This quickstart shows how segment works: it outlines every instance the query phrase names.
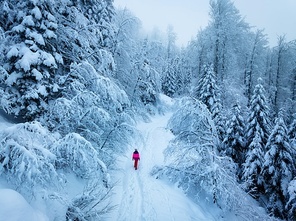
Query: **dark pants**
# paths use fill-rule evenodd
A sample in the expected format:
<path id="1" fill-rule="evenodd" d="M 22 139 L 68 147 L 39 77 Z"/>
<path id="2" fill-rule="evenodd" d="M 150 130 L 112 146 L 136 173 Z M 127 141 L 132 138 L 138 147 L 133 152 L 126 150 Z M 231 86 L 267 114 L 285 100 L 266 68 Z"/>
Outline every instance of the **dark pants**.
<path id="1" fill-rule="evenodd" d="M 140 159 L 134 159 L 134 167 L 136 171 L 138 167 L 138 160 Z"/>

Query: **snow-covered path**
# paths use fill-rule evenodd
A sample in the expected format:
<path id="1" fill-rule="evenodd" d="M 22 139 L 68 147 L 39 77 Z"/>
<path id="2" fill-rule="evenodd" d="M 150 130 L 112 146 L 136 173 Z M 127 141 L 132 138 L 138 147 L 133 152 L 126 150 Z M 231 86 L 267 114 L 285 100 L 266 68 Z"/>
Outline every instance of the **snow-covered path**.
<path id="1" fill-rule="evenodd" d="M 162 164 L 163 160 L 163 151 L 167 146 L 170 139 L 172 139 L 172 135 L 166 127 L 170 114 L 165 114 L 167 115 L 154 117 L 150 123 L 139 123 L 138 128 L 142 135 L 142 139 L 136 141 L 136 147 L 132 147 L 120 163 L 122 170 L 118 171 L 115 179 L 118 179 L 118 184 L 114 191 L 114 202 L 117 206 L 115 210 L 110 214 L 107 220 L 114 221 L 156 221 L 160 220 L 171 221 L 188 220 L 209 221 L 214 219 L 211 215 L 207 213 L 201 208 L 190 200 L 176 187 L 160 180 L 156 179 L 150 175 L 151 169 L 156 165 Z M 138 171 L 134 170 L 131 158 L 134 148 L 138 149 L 141 155 L 141 159 Z"/>

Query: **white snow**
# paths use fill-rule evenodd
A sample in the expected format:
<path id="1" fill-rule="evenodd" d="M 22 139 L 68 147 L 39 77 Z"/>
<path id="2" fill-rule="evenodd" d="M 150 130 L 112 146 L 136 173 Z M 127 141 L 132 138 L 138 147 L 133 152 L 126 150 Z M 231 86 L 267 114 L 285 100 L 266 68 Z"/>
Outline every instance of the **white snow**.
<path id="1" fill-rule="evenodd" d="M 34 38 L 34 42 L 38 43 L 40 45 L 44 46 L 45 44 L 44 37 L 43 39 L 42 35 L 35 31 L 33 31 L 28 34 L 33 40 Z"/>
<path id="2" fill-rule="evenodd" d="M 58 38 L 57 37 L 55 33 L 51 30 L 47 29 L 43 35 L 45 37 L 49 39 L 53 38 L 54 39 Z"/>
<path id="3" fill-rule="evenodd" d="M 39 94 L 44 95 L 42 96 L 47 96 L 48 94 L 46 87 L 43 85 L 39 85 L 37 90 Z"/>
<path id="4" fill-rule="evenodd" d="M 39 81 L 43 78 L 42 73 L 41 75 L 41 71 L 40 73 L 35 67 L 32 71 L 32 75 L 35 76 L 36 80 Z"/>
<path id="5" fill-rule="evenodd" d="M 37 20 L 40 20 L 42 17 L 42 15 L 40 10 L 36 5 L 35 7 L 32 11 L 32 13 Z"/>
<path id="6" fill-rule="evenodd" d="M 164 220 L 168 221 L 173 220 L 192 220 L 207 221 L 216 220 L 213 216 L 191 200 L 178 188 L 164 181 L 158 180 L 150 174 L 151 170 L 155 165 L 159 165 L 163 163 L 163 150 L 167 147 L 168 143 L 173 137 L 169 130 L 166 129 L 166 125 L 171 114 L 165 114 L 167 115 L 154 117 L 150 123 L 139 123 L 138 128 L 142 135 L 142 139 L 137 140 L 135 146 L 131 147 L 128 153 L 120 159 L 119 165 L 120 169 L 113 179 L 118 180 L 118 184 L 115 189 L 113 202 L 117 205 L 116 209 L 105 219 L 108 221 L 127 221 L 131 220 L 148 221 Z M 131 156 L 135 147 L 139 150 L 141 157 L 138 170 L 134 170 Z"/>
<path id="7" fill-rule="evenodd" d="M 11 47 L 6 56 L 7 56 L 8 59 L 11 59 L 13 57 L 17 57 L 19 52 L 18 46 L 16 45 L 15 45 Z"/>
<path id="8" fill-rule="evenodd" d="M 17 192 L 11 189 L 0 189 L 0 220 L 11 221 L 48 221 L 48 218 L 38 211 L 32 208 L 26 200 Z"/>
<path id="9" fill-rule="evenodd" d="M 21 73 L 17 72 L 12 72 L 14 73 L 11 73 L 8 77 L 5 82 L 8 86 L 12 86 L 15 82 L 16 84 L 17 79 L 22 77 Z"/>
<path id="10" fill-rule="evenodd" d="M 43 61 L 43 64 L 49 67 L 56 67 L 56 63 L 54 57 L 50 54 L 45 52 L 41 52 L 41 56 Z"/>
<path id="11" fill-rule="evenodd" d="M 38 62 L 39 57 L 39 53 L 37 52 L 32 52 L 27 46 L 23 45 L 22 46 L 19 52 L 22 57 L 16 64 L 17 68 L 21 68 L 25 71 L 29 71 L 31 67 L 31 65 L 37 64 Z"/>
<path id="12" fill-rule="evenodd" d="M 22 22 L 23 25 L 26 26 L 34 26 L 35 24 L 31 15 L 27 15 L 29 16 L 25 16 Z"/>
<path id="13" fill-rule="evenodd" d="M 164 163 L 164 157 L 163 152 L 173 136 L 166 126 L 169 119 L 172 114 L 167 112 L 165 115 L 158 115 L 151 118 L 151 122 L 146 123 L 142 122 L 138 123 L 137 128 L 141 136 L 134 137 L 134 143 L 122 157 L 116 160 L 120 169 L 111 173 L 111 179 L 117 181 L 111 200 L 112 205 L 117 206 L 102 220 L 107 221 L 156 221 L 160 220 L 169 221 L 177 221 L 181 220 L 188 221 L 210 221 L 215 220 L 232 221 L 243 220 L 232 214 L 222 217 L 219 209 L 214 205 L 202 199 L 197 203 L 193 201 L 178 188 L 167 181 L 158 179 L 150 173 L 153 167 Z M 0 220 L 13 221 L 41 221 L 62 220 L 60 219 L 49 219 L 49 217 L 64 217 L 63 210 L 59 207 L 47 208 L 44 202 L 37 203 L 33 200 L 30 204 L 17 192 L 7 187 L 4 180 L 0 181 Z M 141 157 L 138 170 L 134 170 L 131 155 L 135 148 L 139 150 Z M 0 129 L 3 129 L 11 125 L 4 120 L 0 114 Z M 80 183 L 72 184 L 72 188 L 81 189 Z M 290 192 L 294 190 L 296 185 L 291 185 Z M 166 103 L 171 104 L 169 99 Z"/>

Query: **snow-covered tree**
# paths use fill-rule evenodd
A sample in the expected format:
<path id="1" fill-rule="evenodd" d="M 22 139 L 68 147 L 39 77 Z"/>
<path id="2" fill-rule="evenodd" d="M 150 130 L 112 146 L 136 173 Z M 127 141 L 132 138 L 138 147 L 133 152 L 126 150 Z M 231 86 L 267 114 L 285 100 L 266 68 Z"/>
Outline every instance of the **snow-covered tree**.
<path id="1" fill-rule="evenodd" d="M 255 86 L 249 109 L 250 109 L 246 125 L 246 131 L 245 135 L 246 143 L 246 150 L 244 158 L 243 179 L 245 182 L 246 188 L 255 198 L 259 197 L 259 194 L 263 191 L 262 187 L 261 168 L 264 161 L 265 147 L 269 134 L 270 129 L 270 125 L 268 111 L 267 101 L 264 94 L 264 88 L 260 83 Z"/>
<path id="2" fill-rule="evenodd" d="M 115 49 L 114 58 L 116 65 L 117 66 L 114 73 L 114 78 L 118 80 L 123 87 L 123 88 L 131 100 L 133 95 L 135 86 L 138 79 L 137 74 L 134 70 L 134 63 L 138 60 L 140 56 L 137 57 L 136 54 L 140 55 L 139 54 L 140 48 L 139 44 L 140 39 L 139 35 L 140 23 L 139 19 L 134 16 L 131 12 L 126 9 L 122 10 L 118 10 L 115 17 L 115 24 L 117 28 L 115 42 L 116 40 L 116 45 Z"/>
<path id="3" fill-rule="evenodd" d="M 179 72 L 178 78 L 180 83 L 178 85 L 178 95 L 185 96 L 189 95 L 190 94 L 193 78 L 193 74 L 191 69 L 190 58 L 191 60 L 189 53 L 188 55 L 188 50 L 183 50 L 181 53 L 181 58 L 180 60 L 178 70 L 179 68 L 178 74 Z"/>
<path id="4" fill-rule="evenodd" d="M 122 143 L 126 139 L 127 131 L 132 130 L 131 126 L 133 122 L 130 116 L 131 113 L 126 113 L 126 109 L 129 107 L 130 103 L 126 93 L 122 90 L 113 82 L 108 78 L 100 75 L 89 63 L 85 62 L 81 64 L 73 65 L 67 79 L 67 89 L 64 90 L 65 95 L 57 100 L 51 105 L 47 115 L 41 120 L 45 124 L 53 131 L 57 131 L 63 135 L 75 132 L 82 136 L 94 145 L 96 150 L 114 148 L 118 146 L 124 147 Z"/>
<path id="5" fill-rule="evenodd" d="M 168 96 L 173 97 L 174 95 L 177 91 L 177 82 L 178 78 L 177 74 L 177 66 L 178 68 L 177 62 L 178 64 L 177 59 L 178 59 L 176 55 L 177 50 L 176 45 L 176 34 L 174 31 L 172 26 L 168 26 L 167 31 L 167 49 L 165 62 L 165 66 L 163 72 L 164 72 L 162 78 L 162 92 Z"/>
<path id="6" fill-rule="evenodd" d="M 183 98 L 178 105 L 178 108 L 169 121 L 168 127 L 175 136 L 165 151 L 165 163 L 163 167 L 158 167 L 154 168 L 153 173 L 156 177 L 167 179 L 176 184 L 197 201 L 199 200 L 200 196 L 215 203 L 226 212 L 230 210 L 239 210 L 241 214 L 250 219 L 255 216 L 262 217 L 254 208 L 245 194 L 237 184 L 235 173 L 235 167 L 230 158 L 218 156 L 217 145 L 218 139 L 215 127 L 210 114 L 206 106 L 199 101 L 191 98 Z"/>
<path id="7" fill-rule="evenodd" d="M 257 30 L 255 34 L 252 34 L 253 37 L 251 50 L 248 54 L 247 52 L 247 58 L 244 76 L 244 83 L 246 86 L 246 93 L 245 93 L 248 99 L 248 103 L 250 103 L 252 94 L 252 92 L 254 89 L 254 84 L 256 79 L 260 76 L 259 74 L 263 72 L 265 57 L 266 46 L 267 42 L 266 37 L 263 32 L 263 30 Z"/>
<path id="8" fill-rule="evenodd" d="M 137 53 L 136 52 L 133 58 L 131 72 L 133 75 L 132 81 L 128 84 L 133 83 L 132 88 L 132 92 L 130 96 L 131 101 L 134 107 L 138 109 L 142 109 L 147 110 L 154 112 L 153 109 L 157 105 L 158 101 L 158 95 L 160 92 L 160 78 L 159 74 L 154 67 L 152 67 L 148 58 L 148 54 L 149 48 L 148 39 L 144 39 L 144 41 L 140 43 L 140 47 Z"/>
<path id="9" fill-rule="evenodd" d="M 221 83 L 226 79 L 228 80 L 230 76 L 230 68 L 233 64 L 232 63 L 237 61 L 236 55 L 241 51 L 243 54 L 243 49 L 246 44 L 246 36 L 244 36 L 247 32 L 249 30 L 249 26 L 244 20 L 239 13 L 238 9 L 235 7 L 233 2 L 229 0 L 210 0 L 210 20 L 209 29 L 211 46 L 212 57 L 211 57 L 213 64 L 214 71 L 217 76 L 217 80 Z"/>
<path id="10" fill-rule="evenodd" d="M 211 111 L 217 95 L 217 89 L 218 91 L 217 84 L 215 74 L 213 69 L 213 65 L 208 65 L 203 66 L 203 71 L 201 76 L 200 77 L 196 87 L 195 87 L 193 92 L 193 96 L 201 101 L 208 107 L 209 111 Z"/>
<path id="11" fill-rule="evenodd" d="M 270 124 L 268 103 L 264 93 L 265 93 L 264 86 L 260 83 L 261 79 L 259 79 L 259 82 L 255 87 L 251 101 L 249 109 L 249 113 L 246 125 L 246 147 L 248 148 L 257 134 L 261 136 L 261 139 L 264 146 L 266 143 L 270 132 L 271 122 Z"/>
<path id="12" fill-rule="evenodd" d="M 1 7 L 0 14 L 0 26 L 3 31 L 9 31 L 17 21 L 16 22 L 17 18 L 16 14 L 19 12 L 16 9 L 18 5 L 18 1 L 17 0 L 13 1 L 14 0 L 7 1 L 5 0 L 0 2 L 0 9 Z"/>
<path id="13" fill-rule="evenodd" d="M 87 183 L 82 193 L 74 197 L 71 202 L 68 206 L 66 213 L 66 220 L 102 220 L 104 216 L 114 208 L 109 201 L 109 198 L 112 193 L 112 188 L 101 188 L 100 183 L 96 178 Z"/>
<path id="14" fill-rule="evenodd" d="M 99 180 L 107 187 L 109 183 L 109 176 L 106 165 L 101 161 L 98 152 L 94 148 L 91 143 L 84 138 L 77 134 L 73 133 L 69 133 L 64 137 L 56 142 L 50 150 L 55 154 L 56 158 L 56 165 L 57 169 L 68 170 L 72 171 L 76 176 L 84 179 L 88 179 L 94 177 Z"/>
<path id="15" fill-rule="evenodd" d="M 101 46 L 109 48 L 112 52 L 112 50 L 114 47 L 114 45 L 115 29 L 113 21 L 115 14 L 115 10 L 113 5 L 113 1 L 115 0 L 103 0 L 102 2 L 101 0 L 101 5 L 99 13 L 98 13 L 100 16 L 98 24 L 100 26 L 100 30 L 102 35 L 101 40 L 102 41 Z M 96 4 L 93 5 L 96 6 Z"/>
<path id="16" fill-rule="evenodd" d="M 289 184 L 288 189 L 289 199 L 286 205 L 286 209 L 288 213 L 288 220 L 295 220 L 296 218 L 296 179 L 294 178 Z"/>
<path id="17" fill-rule="evenodd" d="M 193 90 L 193 96 L 203 102 L 207 107 L 212 115 L 212 118 L 216 124 L 218 135 L 221 141 L 223 141 L 224 137 L 225 130 L 224 128 L 225 126 L 225 122 L 222 115 L 222 106 L 220 98 L 220 93 L 216 79 L 217 79 L 216 75 L 214 71 L 214 68 L 212 64 L 209 64 L 204 66 L 203 74 L 201 76 L 198 82 L 196 87 Z"/>
<path id="18" fill-rule="evenodd" d="M 174 95 L 177 91 L 177 76 L 176 69 L 177 67 L 175 61 L 174 63 L 174 59 L 170 59 L 167 64 L 162 81 L 162 89 L 163 93 L 170 97 L 174 97 Z"/>
<path id="19" fill-rule="evenodd" d="M 78 8 L 81 8 L 84 15 L 89 21 L 89 26 L 90 28 L 94 28 L 98 30 L 98 43 L 99 47 L 109 48 L 110 52 L 113 48 L 115 31 L 113 24 L 114 25 L 113 21 L 115 14 L 115 10 L 113 4 L 113 0 L 90 0 L 88 1 L 80 1 L 80 7 Z"/>
<path id="20" fill-rule="evenodd" d="M 46 189 L 55 188 L 55 191 L 60 184 L 60 178 L 56 170 L 55 164 L 56 158 L 55 154 L 50 151 L 51 146 L 56 142 L 57 138 L 50 134 L 46 128 L 42 127 L 40 123 L 36 122 L 26 122 L 28 123 L 16 124 L 1 131 L 0 138 L 0 175 L 8 180 L 13 186 L 13 188 L 19 189 L 19 191 L 29 197 L 30 197 L 40 190 L 39 188 Z"/>
<path id="21" fill-rule="evenodd" d="M 245 157 L 245 163 L 243 164 L 242 179 L 245 183 L 244 184 L 246 190 L 252 197 L 257 198 L 258 198 L 263 191 L 262 185 L 263 183 L 263 179 L 261 175 L 261 171 L 263 166 L 264 160 L 264 145 L 262 141 L 261 137 L 258 131 L 257 130 L 254 138 L 248 148 L 248 150 L 245 154 L 244 159 Z"/>
<path id="22" fill-rule="evenodd" d="M 217 152 L 217 134 L 210 114 L 205 105 L 200 102 L 200 101 L 189 98 L 185 98 L 179 102 L 180 107 L 176 113 L 171 118 L 168 126 L 172 132 L 176 137 L 169 146 L 166 151 L 166 164 L 161 173 L 167 176 L 185 190 L 188 190 L 197 185 L 209 194 L 212 195 L 214 201 L 217 201 L 217 188 L 216 184 L 220 182 L 216 178 L 217 162 L 214 162 Z"/>
<path id="23" fill-rule="evenodd" d="M 268 139 L 266 146 L 266 153 L 264 159 L 264 164 L 262 170 L 262 175 L 264 179 L 264 188 L 268 198 L 268 202 L 267 209 L 274 215 L 281 218 L 287 218 L 285 210 L 285 204 L 288 200 L 288 186 L 290 182 L 293 178 L 295 174 L 295 166 L 293 158 L 293 153 L 289 141 L 288 135 L 287 128 L 283 119 L 280 115 L 276 120 L 276 124 L 273 130 Z"/>
<path id="24" fill-rule="evenodd" d="M 223 143 L 224 147 L 223 148 L 227 156 L 230 156 L 234 161 L 234 162 L 238 164 L 238 174 L 240 174 L 241 173 L 242 165 L 244 161 L 245 147 L 244 132 L 245 128 L 245 124 L 244 119 L 241 112 L 241 108 L 239 104 L 237 103 L 233 105 L 232 111 L 232 115 L 230 119 L 226 124 L 226 128 L 227 128 L 225 136 Z"/>
<path id="25" fill-rule="evenodd" d="M 56 82 L 55 73 L 58 67 L 58 63 L 62 63 L 61 57 L 56 51 L 52 44 L 56 39 L 57 21 L 52 13 L 54 5 L 50 0 L 34 1 L 28 0 L 16 4 L 15 9 L 19 11 L 16 16 L 18 23 L 14 24 L 9 33 L 9 43 L 6 47 L 5 52 L 6 56 L 3 67 L 7 70 L 7 75 L 1 78 L 3 90 L 2 101 L 2 105 L 6 112 L 16 115 L 20 115 L 29 120 L 33 119 L 47 109 L 48 102 L 58 91 L 58 86 Z"/>

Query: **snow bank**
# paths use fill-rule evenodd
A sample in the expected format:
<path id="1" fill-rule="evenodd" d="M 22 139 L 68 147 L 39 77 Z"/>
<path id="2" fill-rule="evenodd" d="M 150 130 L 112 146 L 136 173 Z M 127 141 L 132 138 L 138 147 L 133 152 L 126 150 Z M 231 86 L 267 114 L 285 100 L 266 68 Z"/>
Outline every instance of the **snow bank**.
<path id="1" fill-rule="evenodd" d="M 11 189 L 0 189 L 0 220 L 11 221 L 49 221 L 49 220 L 45 215 L 31 207 L 28 202 L 24 199 L 24 197 L 17 192 Z"/>

